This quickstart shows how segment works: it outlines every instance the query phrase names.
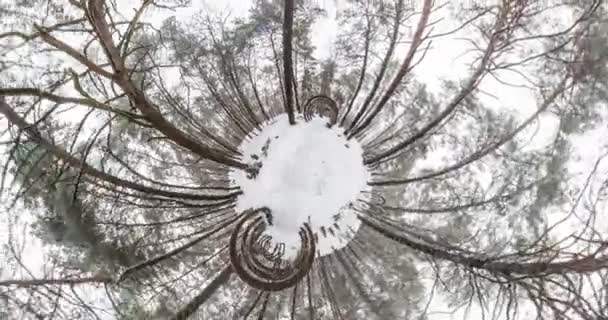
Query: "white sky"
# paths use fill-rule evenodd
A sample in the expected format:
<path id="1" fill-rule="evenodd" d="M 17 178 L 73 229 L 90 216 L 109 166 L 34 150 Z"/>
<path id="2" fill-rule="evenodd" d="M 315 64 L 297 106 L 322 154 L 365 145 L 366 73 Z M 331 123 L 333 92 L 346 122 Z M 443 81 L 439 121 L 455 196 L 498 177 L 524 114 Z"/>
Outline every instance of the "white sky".
<path id="1" fill-rule="evenodd" d="M 464 54 L 469 48 L 466 42 L 455 36 L 436 40 L 424 60 L 416 69 L 415 73 L 418 80 L 427 84 L 432 92 L 440 91 L 442 79 L 456 80 L 465 78 L 471 70 L 467 68 L 470 57 Z M 498 110 L 507 110 L 521 119 L 534 112 L 537 104 L 537 92 L 522 88 L 507 87 L 488 77 L 482 84 L 481 90 L 493 94 L 482 96 L 482 101 L 487 105 Z M 608 127 L 604 126 L 580 136 L 571 139 L 576 160 L 568 163 L 568 171 L 575 176 L 572 183 L 581 185 L 597 159 L 608 151 Z M 314 26 L 312 35 L 313 43 L 317 48 L 316 56 L 322 59 L 332 55 L 332 44 L 337 34 L 337 25 L 335 21 L 336 8 L 343 6 L 344 0 L 331 1 L 322 0 L 321 6 L 329 13 Z M 541 148 L 547 145 L 555 136 L 558 123 L 556 117 L 546 113 L 537 124 L 537 130 L 528 130 L 518 138 L 526 140 L 534 133 L 536 134 L 531 145 L 535 148 Z M 232 16 L 245 16 L 251 4 L 251 0 L 226 0 L 222 1 L 207 0 L 200 2 L 195 1 L 200 9 L 205 7 L 214 10 L 229 11 Z M 40 274 L 40 267 L 43 263 L 44 257 L 40 242 L 32 237 L 28 237 L 30 242 L 25 246 L 25 263 Z M 430 320 L 462 319 L 462 313 L 449 315 L 441 312 L 449 310 L 439 295 L 433 302 L 430 309 Z M 197 13 L 197 9 L 182 9 L 172 14 L 163 14 L 147 15 L 145 19 L 159 25 L 167 16 L 174 15 L 180 20 L 185 19 Z M 0 241 L 5 244 L 8 238 L 6 209 L 0 206 Z M 20 228 L 26 228 L 27 223 L 32 220 L 31 212 L 20 210 Z M 502 74 L 501 79 L 514 83 L 524 83 L 525 81 L 515 74 Z M 132 12 L 135 1 L 118 1 L 125 13 Z M 435 32 L 452 29 L 453 25 L 443 21 L 436 27 Z M 566 233 L 578 224 L 576 220 L 562 226 L 561 232 Z M 608 173 L 608 161 L 603 161 L 598 171 Z M 550 216 L 556 221 L 564 216 L 556 210 L 557 214 Z M 448 11 L 439 11 L 434 17 L 447 16 Z M 428 165 L 437 165 L 437 159 L 430 157 Z M 558 15 L 556 17 L 566 23 L 570 17 Z M 0 280 L 14 276 L 5 273 L 0 275 Z M 4 120 L 0 120 L 0 129 L 7 125 Z M 604 119 L 608 119 L 608 112 L 604 112 Z M 396 55 L 403 55 L 405 50 L 401 50 Z M 590 189 L 598 187 L 596 182 Z M 546 28 L 553 28 L 547 23 Z M 474 312 L 470 319 L 475 319 Z"/>

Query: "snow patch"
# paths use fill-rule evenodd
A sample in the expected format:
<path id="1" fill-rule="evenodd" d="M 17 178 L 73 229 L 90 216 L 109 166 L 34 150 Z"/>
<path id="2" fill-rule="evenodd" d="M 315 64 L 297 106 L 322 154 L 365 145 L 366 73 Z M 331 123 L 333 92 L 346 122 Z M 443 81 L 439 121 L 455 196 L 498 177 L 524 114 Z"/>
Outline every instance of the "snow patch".
<path id="1" fill-rule="evenodd" d="M 308 122 L 299 119 L 298 123 L 292 126 L 288 123 L 287 117 L 283 115 L 268 122 L 260 131 L 253 134 L 241 144 L 240 149 L 246 162 L 253 163 L 259 167 L 259 171 L 255 176 L 239 170 L 231 173 L 231 180 L 242 189 L 243 193 L 237 200 L 237 210 L 266 207 L 273 212 L 266 233 L 272 237 L 275 243 L 285 243 L 287 258 L 295 254 L 300 245 L 299 229 L 308 222 L 317 239 L 317 255 L 322 256 L 344 247 L 354 236 L 361 223 L 351 205 L 358 199 L 363 198 L 362 191 L 368 190 L 367 182 L 369 174 L 363 162 L 361 146 L 354 139 L 347 141 L 341 128 L 328 128 L 327 119 L 315 118 Z"/>

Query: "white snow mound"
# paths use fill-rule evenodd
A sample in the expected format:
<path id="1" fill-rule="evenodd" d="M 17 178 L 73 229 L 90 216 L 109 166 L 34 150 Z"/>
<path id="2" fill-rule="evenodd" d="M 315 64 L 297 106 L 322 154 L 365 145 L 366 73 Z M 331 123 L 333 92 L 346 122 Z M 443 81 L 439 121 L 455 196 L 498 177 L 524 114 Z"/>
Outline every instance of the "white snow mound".
<path id="1" fill-rule="evenodd" d="M 347 141 L 341 128 L 327 128 L 327 119 L 314 118 L 309 122 L 304 122 L 301 118 L 295 126 L 290 126 L 285 115 L 274 119 L 264 126 L 261 132 L 257 132 L 242 143 L 240 149 L 246 162 L 263 164 L 256 177 L 248 177 L 246 173 L 240 170 L 231 172 L 232 180 L 244 191 L 237 201 L 237 210 L 241 211 L 252 208 L 268 207 L 272 212 L 272 224 L 268 226 L 266 233 L 272 236 L 275 243 L 284 243 L 286 247 L 286 257 L 295 254 L 300 242 L 298 231 L 307 221 L 318 239 L 317 243 L 318 255 L 323 256 L 343 247 L 352 239 L 360 223 L 350 205 L 366 191 L 369 174 L 363 163 L 361 146 L 353 139 Z"/>

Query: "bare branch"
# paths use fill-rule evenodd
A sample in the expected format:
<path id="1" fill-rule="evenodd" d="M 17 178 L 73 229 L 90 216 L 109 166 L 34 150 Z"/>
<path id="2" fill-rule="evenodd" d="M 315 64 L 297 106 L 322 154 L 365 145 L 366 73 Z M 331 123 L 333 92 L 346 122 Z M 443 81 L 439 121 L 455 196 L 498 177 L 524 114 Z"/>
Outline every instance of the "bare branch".
<path id="1" fill-rule="evenodd" d="M 286 104 L 285 108 L 288 115 L 290 124 L 295 125 L 293 87 L 293 68 L 292 55 L 293 27 L 294 5 L 294 0 L 285 0 L 284 5 L 283 39 L 283 65 L 284 81 L 286 100 Z"/>
<path id="2" fill-rule="evenodd" d="M 225 195 L 202 195 L 181 193 L 162 190 L 144 186 L 133 182 L 124 180 L 93 168 L 81 160 L 76 158 L 60 147 L 55 145 L 40 135 L 40 133 L 13 110 L 4 100 L 0 99 L 0 112 L 11 122 L 27 133 L 31 138 L 46 149 L 56 157 L 60 159 L 74 168 L 82 170 L 86 174 L 117 186 L 126 188 L 145 193 L 157 195 L 165 197 L 174 198 L 196 200 L 225 200 L 235 197 L 239 192 Z"/>

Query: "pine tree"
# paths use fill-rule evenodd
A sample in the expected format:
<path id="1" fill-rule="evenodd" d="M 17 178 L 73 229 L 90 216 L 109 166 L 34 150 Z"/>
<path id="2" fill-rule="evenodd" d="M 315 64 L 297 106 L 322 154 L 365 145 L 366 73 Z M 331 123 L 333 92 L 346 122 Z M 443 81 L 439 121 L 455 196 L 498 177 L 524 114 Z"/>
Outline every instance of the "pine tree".
<path id="1" fill-rule="evenodd" d="M 335 1 L 336 13 L 313 1 L 254 0 L 246 17 L 218 14 L 207 8 L 180 19 L 194 2 L 172 0 L 135 2 L 98 0 L 37 0 L 0 3 L 0 113 L 2 155 L 0 241 L 0 319 L 436 319 L 441 310 L 469 319 L 608 319 L 608 271 L 606 145 L 608 62 L 606 4 L 600 0 L 542 2 L 513 0 L 441 4 L 435 1 Z M 336 222 L 319 228 L 311 218 L 289 234 L 301 242 L 291 258 L 284 244 L 265 233 L 286 221 L 269 203 L 243 209 L 239 202 L 251 192 L 235 175 L 261 182 L 283 137 L 271 135 L 253 152 L 242 147 L 284 119 L 287 134 L 322 119 L 320 130 L 333 130 L 346 149 L 362 146 L 361 165 L 370 176 L 364 191 L 337 212 L 321 212 Z M 450 68 L 461 62 L 428 59 L 453 41 L 462 41 L 465 49 L 459 76 L 431 83 L 422 71 L 430 65 Z M 320 20 L 335 20 L 338 34 L 327 58 L 318 56 L 313 35 Z M 323 252 L 322 245 L 340 233 L 351 234 L 343 246 Z M 533 95 L 508 109 L 503 90 Z M 350 212 L 358 225 L 351 233 L 343 223 Z M 295 163 L 302 154 L 295 149 L 282 161 Z M 329 184 L 333 174 L 326 172 L 318 179 Z M 297 177 L 305 164 L 281 179 Z"/>

